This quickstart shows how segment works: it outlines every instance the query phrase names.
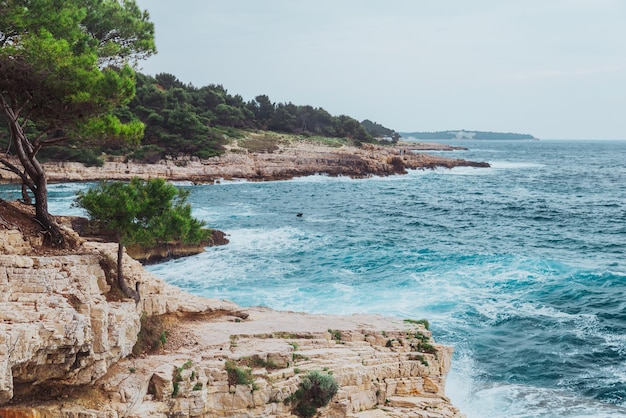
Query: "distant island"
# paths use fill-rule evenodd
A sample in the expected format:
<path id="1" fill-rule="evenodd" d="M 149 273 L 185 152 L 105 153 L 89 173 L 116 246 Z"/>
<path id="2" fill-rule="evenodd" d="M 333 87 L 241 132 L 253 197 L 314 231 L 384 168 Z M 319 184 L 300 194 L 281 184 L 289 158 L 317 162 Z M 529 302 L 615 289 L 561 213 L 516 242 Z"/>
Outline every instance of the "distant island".
<path id="1" fill-rule="evenodd" d="M 537 140 L 539 139 L 530 134 L 508 133 L 473 131 L 461 130 L 455 131 L 451 130 L 449 131 L 427 132 L 400 132 L 400 136 L 405 140 L 410 140 L 413 138 L 417 140 L 430 140 L 455 139 L 460 140 L 464 139 L 487 140 Z"/>

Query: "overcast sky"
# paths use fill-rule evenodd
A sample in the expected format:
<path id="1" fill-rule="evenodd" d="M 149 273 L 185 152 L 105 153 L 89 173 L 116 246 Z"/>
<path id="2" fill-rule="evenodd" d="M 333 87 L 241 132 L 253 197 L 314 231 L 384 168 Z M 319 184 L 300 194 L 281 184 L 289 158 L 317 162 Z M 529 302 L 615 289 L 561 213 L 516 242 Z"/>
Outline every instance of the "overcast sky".
<path id="1" fill-rule="evenodd" d="M 230 92 L 250 100 L 262 93 L 274 101 L 321 107 L 335 115 L 346 114 L 360 120 L 369 119 L 399 131 L 477 130 L 528 133 L 544 139 L 626 139 L 626 1 L 618 0 L 280 0 L 137 0 L 139 6 L 148 10 L 156 27 L 157 55 L 139 64 L 142 72 L 149 74 L 172 73 L 182 81 L 199 87 L 210 84 L 221 84 Z"/>

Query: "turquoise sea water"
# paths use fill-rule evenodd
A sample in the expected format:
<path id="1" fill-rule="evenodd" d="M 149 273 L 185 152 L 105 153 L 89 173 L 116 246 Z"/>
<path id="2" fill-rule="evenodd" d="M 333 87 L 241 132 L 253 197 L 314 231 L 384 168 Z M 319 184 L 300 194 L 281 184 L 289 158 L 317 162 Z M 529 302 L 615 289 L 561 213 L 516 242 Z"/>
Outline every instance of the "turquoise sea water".
<path id="1" fill-rule="evenodd" d="M 437 342 L 453 345 L 456 349 L 447 388 L 450 398 L 469 417 L 626 417 L 626 141 L 542 141 L 536 142 L 454 141 L 471 149 L 440 154 L 492 163 L 489 169 L 466 168 L 413 172 L 403 176 L 357 180 L 316 176 L 281 182 L 255 183 L 228 183 L 190 187 L 194 215 L 229 234 L 230 245 L 208 249 L 204 254 L 150 266 L 150 271 L 195 294 L 232 300 L 242 305 L 265 305 L 276 309 L 345 314 L 365 312 L 429 319 Z M 70 205 L 74 191 L 86 186 L 63 184 L 51 186 L 51 211 L 58 214 L 77 213 Z M 3 185 L 0 196 L 11 197 L 11 188 Z"/>

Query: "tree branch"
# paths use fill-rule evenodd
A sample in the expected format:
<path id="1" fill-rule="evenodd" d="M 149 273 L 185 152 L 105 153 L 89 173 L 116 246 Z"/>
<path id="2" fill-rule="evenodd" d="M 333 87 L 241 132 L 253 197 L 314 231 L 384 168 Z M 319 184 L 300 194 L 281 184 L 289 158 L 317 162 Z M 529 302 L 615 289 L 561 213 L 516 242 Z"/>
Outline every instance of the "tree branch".
<path id="1" fill-rule="evenodd" d="M 11 172 L 20 177 L 23 183 L 27 185 L 32 191 L 34 187 L 33 183 L 29 177 L 16 166 L 9 161 L 3 158 L 0 158 L 0 163 L 6 167 L 0 167 L 0 169 Z"/>

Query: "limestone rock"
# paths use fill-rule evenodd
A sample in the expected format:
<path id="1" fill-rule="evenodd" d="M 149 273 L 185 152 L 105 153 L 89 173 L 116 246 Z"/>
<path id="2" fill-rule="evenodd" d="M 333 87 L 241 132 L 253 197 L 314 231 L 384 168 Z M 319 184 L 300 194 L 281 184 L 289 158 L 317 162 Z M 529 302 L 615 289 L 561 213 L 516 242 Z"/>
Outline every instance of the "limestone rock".
<path id="1" fill-rule="evenodd" d="M 231 302 L 192 296 L 151 275 L 136 261 L 125 255 L 124 274 L 131 288 L 138 284 L 141 295 L 140 304 L 115 293 L 114 271 L 117 245 L 109 243 L 85 242 L 79 251 L 66 255 L 35 255 L 17 245 L 5 246 L 0 257 L 0 406 L 1 417 L 35 417 L 39 416 L 104 418 L 219 417 L 293 417 L 289 400 L 297 390 L 301 377 L 313 370 L 332 373 L 340 388 L 328 406 L 320 409 L 320 417 L 463 417 L 445 396 L 445 378 L 450 366 L 451 348 L 434 344 L 429 333 L 422 325 L 377 315 L 313 315 L 291 312 L 278 312 L 265 308 L 242 308 Z M 159 319 L 163 340 L 154 352 L 130 356 L 141 329 L 146 330 L 145 318 Z M 249 374 L 245 381 L 233 380 L 226 368 L 227 361 Z M 420 352 L 420 343 L 429 340 L 435 351 Z M 0 229 L 0 242 L 12 234 L 10 230 Z"/>
<path id="2" fill-rule="evenodd" d="M 276 152 L 252 152 L 236 146 L 229 146 L 227 152 L 220 156 L 203 160 L 193 157 L 167 158 L 156 164 L 131 163 L 110 161 L 104 163 L 103 167 L 87 167 L 80 163 L 70 162 L 45 162 L 44 167 L 50 181 L 96 181 L 104 178 L 112 180 L 128 180 L 133 177 L 147 178 L 160 177 L 175 181 L 189 181 L 197 183 L 217 183 L 224 180 L 236 179 L 261 180 L 282 180 L 302 176 L 321 174 L 359 178 L 375 175 L 384 176 L 406 173 L 408 169 L 430 169 L 439 167 L 448 168 L 460 166 L 489 167 L 489 163 L 475 162 L 415 152 L 420 150 L 437 149 L 455 149 L 437 144 L 409 144 L 387 147 L 365 144 L 360 148 L 348 146 L 336 148 L 305 141 L 283 141 Z M 8 172 L 1 180 L 17 182 L 19 178 Z"/>

